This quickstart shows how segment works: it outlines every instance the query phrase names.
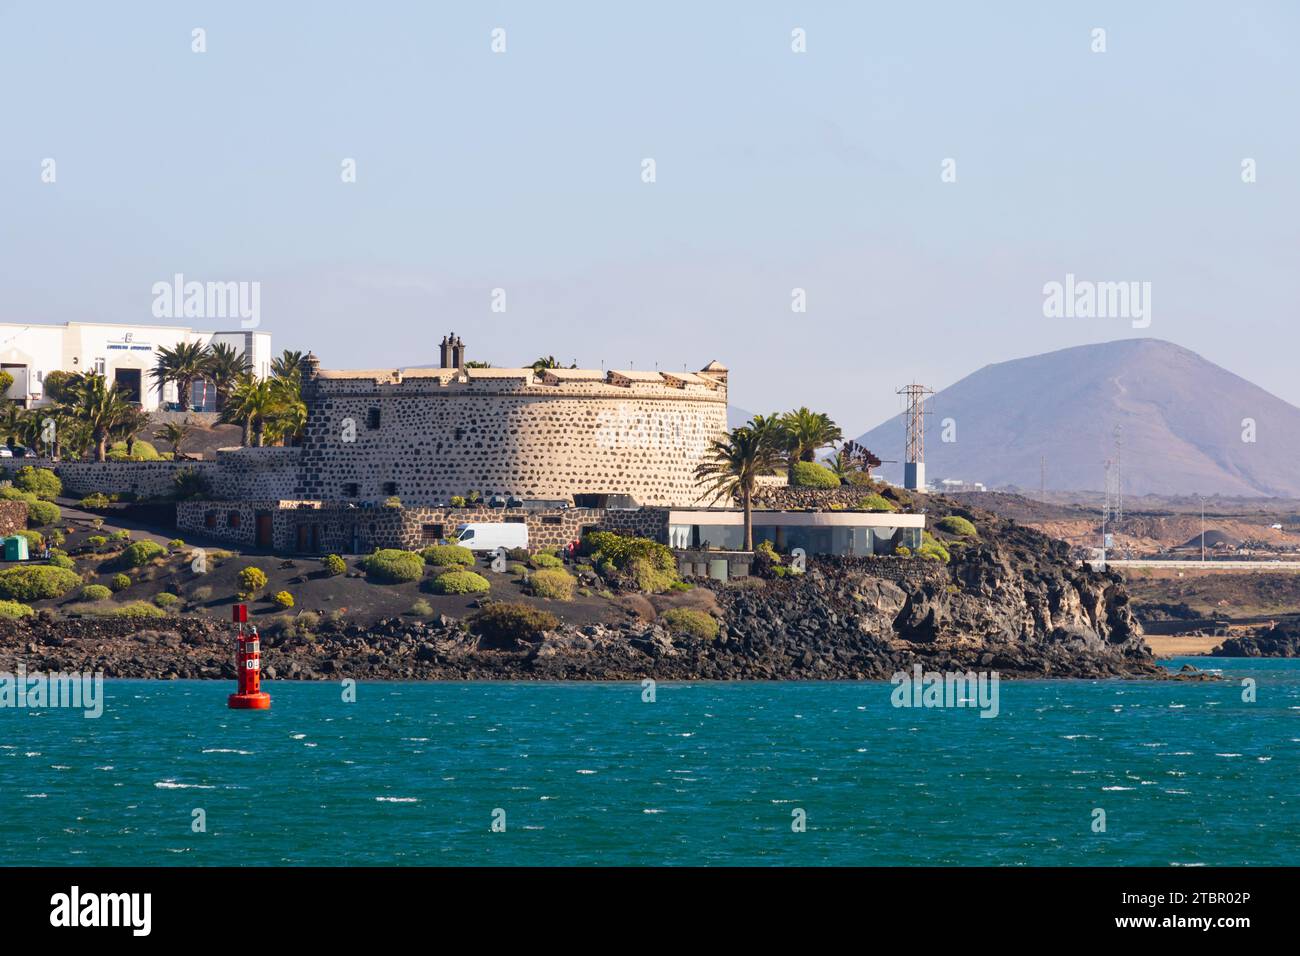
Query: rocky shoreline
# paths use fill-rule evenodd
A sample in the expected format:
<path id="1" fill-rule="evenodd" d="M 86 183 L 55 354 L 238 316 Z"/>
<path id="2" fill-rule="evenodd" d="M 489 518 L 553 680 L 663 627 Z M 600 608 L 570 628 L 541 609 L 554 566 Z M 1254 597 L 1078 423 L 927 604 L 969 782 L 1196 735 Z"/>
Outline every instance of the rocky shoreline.
<path id="1" fill-rule="evenodd" d="M 694 591 L 656 596 L 621 594 L 607 605 L 605 619 L 569 621 L 542 633 L 489 641 L 475 633 L 473 606 L 460 616 L 396 617 L 332 626 L 323 620 L 314 631 L 268 629 L 263 636 L 264 675 L 272 680 L 640 680 L 884 680 L 919 663 L 926 671 L 993 671 L 1006 678 L 1161 679 L 1173 676 L 1157 663 L 1146 643 L 1119 574 L 1087 570 L 1070 561 L 1066 544 L 986 512 L 964 511 L 941 497 L 928 498 L 929 513 L 935 520 L 949 512 L 978 521 L 979 537 L 945 539 L 951 562 L 896 558 L 817 558 L 804 574 L 745 579 L 726 585 L 696 580 Z M 231 626 L 208 617 L 176 617 L 147 622 L 58 616 L 46 611 L 25 619 L 0 621 L 0 670 L 79 671 L 102 671 L 107 677 L 234 680 Z M 718 635 L 709 637 L 671 631 L 659 614 L 683 602 L 717 619 Z M 563 620 L 563 602 L 546 603 Z"/>

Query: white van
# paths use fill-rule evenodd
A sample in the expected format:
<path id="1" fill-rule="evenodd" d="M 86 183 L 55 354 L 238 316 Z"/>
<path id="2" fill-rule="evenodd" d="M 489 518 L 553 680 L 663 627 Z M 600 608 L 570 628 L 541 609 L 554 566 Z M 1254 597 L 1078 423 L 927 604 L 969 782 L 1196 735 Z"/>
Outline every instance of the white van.
<path id="1" fill-rule="evenodd" d="M 525 523 L 472 523 L 458 525 L 456 543 L 474 551 L 485 551 L 490 552 L 503 547 L 508 549 L 528 547 L 528 528 Z"/>

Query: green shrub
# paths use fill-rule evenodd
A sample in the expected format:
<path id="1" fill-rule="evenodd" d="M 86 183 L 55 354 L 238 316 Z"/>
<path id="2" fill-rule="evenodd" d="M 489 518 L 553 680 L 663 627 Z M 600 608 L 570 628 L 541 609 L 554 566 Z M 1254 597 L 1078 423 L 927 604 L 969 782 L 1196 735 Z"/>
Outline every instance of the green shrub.
<path id="1" fill-rule="evenodd" d="M 419 553 L 395 549 L 379 549 L 363 560 L 362 565 L 372 580 L 381 583 L 404 583 L 418 580 L 423 576 L 424 561 Z"/>
<path id="2" fill-rule="evenodd" d="M 194 467 L 186 467 L 177 471 L 172 480 L 172 497 L 181 500 L 211 497 L 211 483 L 207 475 Z"/>
<path id="3" fill-rule="evenodd" d="M 40 500 L 35 494 L 7 485 L 0 488 L 0 499 L 5 500 L 22 501 L 30 504 Z"/>
<path id="4" fill-rule="evenodd" d="M 214 592 L 212 587 L 204 585 L 193 589 L 189 596 L 191 601 L 197 604 L 203 604 L 210 600 Z"/>
<path id="5" fill-rule="evenodd" d="M 324 571 L 329 577 L 338 576 L 346 573 L 347 569 L 346 563 L 342 557 L 336 554 L 330 554 L 321 559 L 321 564 Z"/>
<path id="6" fill-rule="evenodd" d="M 130 544 L 125 549 L 118 560 L 122 568 L 137 568 L 145 565 L 166 553 L 166 549 L 152 540 L 141 540 Z"/>
<path id="7" fill-rule="evenodd" d="M 273 595 L 271 599 L 273 603 L 282 608 L 288 609 L 295 606 L 295 600 L 292 594 L 286 590 L 282 590 Z"/>
<path id="8" fill-rule="evenodd" d="M 534 572 L 528 579 L 531 592 L 540 597 L 554 600 L 569 601 L 573 599 L 574 591 L 576 584 L 576 578 L 561 568 L 547 568 Z"/>
<path id="9" fill-rule="evenodd" d="M 144 601 L 135 601 L 121 605 L 96 608 L 95 612 L 105 617 L 116 619 L 141 620 L 166 618 L 166 610 Z"/>
<path id="10" fill-rule="evenodd" d="M 890 500 L 877 493 L 873 493 L 863 497 L 856 503 L 855 507 L 859 510 L 875 512 L 893 512 L 897 510 L 897 506 Z"/>
<path id="11" fill-rule="evenodd" d="M 528 549 L 524 548 L 512 548 L 507 550 L 507 556 L 510 561 L 517 562 L 522 562 L 527 563 L 530 559 L 530 555 Z"/>
<path id="12" fill-rule="evenodd" d="M 101 493 L 97 492 L 89 495 L 81 499 L 79 503 L 81 508 L 90 510 L 108 508 L 111 502 L 108 497 Z"/>
<path id="13" fill-rule="evenodd" d="M 114 442 L 109 446 L 108 453 L 112 460 L 124 460 L 155 461 L 160 460 L 160 456 L 155 447 L 149 442 L 137 439 L 133 444 L 128 454 L 127 443 L 123 441 Z"/>
<path id="14" fill-rule="evenodd" d="M 60 496 L 63 490 L 61 481 L 51 469 L 37 468 L 29 465 L 20 468 L 14 479 L 14 486 L 21 490 L 29 492 L 46 501 L 50 501 Z"/>
<path id="15" fill-rule="evenodd" d="M 111 533 L 109 536 L 110 540 L 117 542 L 129 542 L 131 539 L 131 532 L 127 529 L 121 529 Z"/>
<path id="16" fill-rule="evenodd" d="M 452 495 L 449 500 L 451 507 L 462 508 L 466 506 L 466 500 L 463 496 L 457 495 Z"/>
<path id="17" fill-rule="evenodd" d="M 433 614 L 433 609 L 429 602 L 423 599 L 419 599 L 411 606 L 410 613 L 417 616 L 426 617 Z"/>
<path id="18" fill-rule="evenodd" d="M 178 596 L 169 592 L 162 592 L 154 596 L 153 602 L 156 606 L 165 610 L 177 604 L 181 600 Z"/>
<path id="19" fill-rule="evenodd" d="M 17 619 L 33 615 L 34 611 L 30 606 L 16 601 L 8 600 L 0 600 L 0 619 Z"/>
<path id="20" fill-rule="evenodd" d="M 39 500 L 27 504 L 29 525 L 33 527 L 46 527 L 58 523 L 62 517 L 61 509 L 56 505 L 47 501 Z"/>
<path id="21" fill-rule="evenodd" d="M 550 569 L 563 567 L 563 561 L 558 557 L 543 552 L 533 555 L 529 560 L 529 564 L 536 569 Z"/>
<path id="22" fill-rule="evenodd" d="M 559 626 L 559 619 L 550 612 L 518 604 L 504 603 L 492 603 L 471 617 L 469 623 L 473 632 L 498 642 L 507 642 L 513 640 L 535 640 L 547 631 L 553 630 Z"/>
<path id="23" fill-rule="evenodd" d="M 950 562 L 950 553 L 944 546 L 927 533 L 923 533 L 923 540 L 921 546 L 917 549 L 916 555 L 924 559 L 938 561 L 945 564 Z"/>
<path id="24" fill-rule="evenodd" d="M 488 580 L 475 572 L 464 570 L 448 571 L 435 579 L 430 586 L 435 593 L 455 595 L 486 592 L 490 590 L 490 584 Z"/>
<path id="25" fill-rule="evenodd" d="M 659 619 L 671 632 L 688 635 L 703 640 L 714 640 L 719 634 L 719 624 L 714 617 L 702 611 L 689 608 L 674 608 L 664 612 Z"/>
<path id="26" fill-rule="evenodd" d="M 110 588 L 99 584 L 87 584 L 82 587 L 77 595 L 77 600 L 82 601 L 104 601 L 111 598 L 112 592 Z"/>
<path id="27" fill-rule="evenodd" d="M 303 611 L 296 616 L 294 622 L 298 629 L 303 632 L 310 633 L 316 630 L 319 626 L 321 622 L 321 618 L 318 613 L 310 611 Z"/>
<path id="28" fill-rule="evenodd" d="M 0 572 L 0 598 L 25 601 L 60 598 L 82 583 L 79 575 L 68 569 L 51 565 L 29 565 L 9 568 Z"/>
<path id="29" fill-rule="evenodd" d="M 96 550 L 106 545 L 108 540 L 105 536 L 99 535 L 95 535 L 87 538 L 86 542 L 88 546 Z"/>
<path id="30" fill-rule="evenodd" d="M 949 515 L 937 521 L 937 527 L 948 533 L 965 537 L 973 537 L 977 535 L 977 531 L 975 525 L 967 519 L 956 515 Z"/>
<path id="31" fill-rule="evenodd" d="M 475 555 L 470 549 L 457 545 L 433 545 L 423 549 L 420 553 L 426 564 L 436 566 L 473 566 L 475 562 Z"/>
<path id="32" fill-rule="evenodd" d="M 583 541 L 584 548 L 592 557 L 593 563 L 603 576 L 610 577 L 626 571 L 638 589 L 655 593 L 665 590 L 678 579 L 676 560 L 668 547 L 649 538 L 624 536 L 605 531 L 588 532 Z"/>
<path id="33" fill-rule="evenodd" d="M 826 489 L 833 489 L 840 486 L 840 479 L 829 469 L 815 462 L 807 462 L 801 461 L 794 464 L 791 475 L 791 486 L 799 488 Z"/>
<path id="34" fill-rule="evenodd" d="M 895 549 L 894 554 L 900 557 L 910 557 L 912 553 L 911 549 L 904 545 L 900 545 Z"/>
<path id="35" fill-rule="evenodd" d="M 268 576 L 263 570 L 255 566 L 247 566 L 238 573 L 237 579 L 241 592 L 248 594 L 254 594 L 265 588 L 268 582 Z"/>
<path id="36" fill-rule="evenodd" d="M 386 498 L 383 504 L 384 508 L 399 509 L 403 506 L 399 496 L 394 495 Z"/>
<path id="37" fill-rule="evenodd" d="M 168 550 L 175 552 L 185 548 L 185 544 L 184 539 L 176 538 L 170 540 L 167 544 Z"/>
<path id="38" fill-rule="evenodd" d="M 49 559 L 49 565 L 75 571 L 76 567 L 75 561 L 65 554 L 60 553 L 58 554 L 52 553 Z"/>
<path id="39" fill-rule="evenodd" d="M 28 547 L 29 555 L 40 552 L 45 547 L 45 539 L 41 532 L 33 530 L 19 530 L 14 533 L 26 539 L 28 543 Z"/>
<path id="40" fill-rule="evenodd" d="M 124 590 L 132 585 L 132 580 L 126 573 L 118 573 L 113 575 L 110 581 L 110 588 L 115 592 Z"/>

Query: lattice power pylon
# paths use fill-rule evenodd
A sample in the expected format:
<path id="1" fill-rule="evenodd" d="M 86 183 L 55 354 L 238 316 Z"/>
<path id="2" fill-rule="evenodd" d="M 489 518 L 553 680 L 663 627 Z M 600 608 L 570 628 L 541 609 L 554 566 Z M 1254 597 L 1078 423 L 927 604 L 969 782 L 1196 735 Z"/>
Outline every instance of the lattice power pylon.
<path id="1" fill-rule="evenodd" d="M 897 389 L 897 393 L 907 398 L 906 422 L 906 445 L 904 479 L 904 487 L 913 490 L 924 490 L 926 484 L 924 468 L 924 422 L 926 397 L 935 394 L 933 390 L 923 385 L 914 383 Z"/>

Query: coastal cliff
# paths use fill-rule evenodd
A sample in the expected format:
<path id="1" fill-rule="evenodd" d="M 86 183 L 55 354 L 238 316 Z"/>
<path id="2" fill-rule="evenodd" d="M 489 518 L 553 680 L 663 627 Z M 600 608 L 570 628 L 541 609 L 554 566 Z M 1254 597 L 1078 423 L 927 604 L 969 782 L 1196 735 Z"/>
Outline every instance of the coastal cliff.
<path id="1" fill-rule="evenodd" d="M 1069 562 L 1066 546 L 1037 532 L 981 513 L 979 539 L 950 543 L 951 562 L 890 558 L 821 558 L 810 562 L 806 574 L 720 584 L 708 581 L 671 600 L 711 615 L 718 623 L 717 636 L 696 636 L 671 629 L 659 615 L 670 602 L 628 594 L 612 605 L 618 614 L 609 620 L 568 624 L 506 640 L 488 640 L 475 632 L 474 614 L 418 621 L 398 616 L 306 634 L 266 633 L 263 660 L 269 679 L 679 679 L 884 679 L 919 662 L 928 670 L 994 670 L 1007 677 L 1165 677 L 1150 655 L 1118 575 L 1087 571 Z M 22 620 L 0 622 L 0 669 L 13 669 L 21 660 L 29 670 L 100 670 L 112 677 L 234 679 L 230 627 L 207 618 L 187 617 L 145 623 L 39 615 Z"/>

